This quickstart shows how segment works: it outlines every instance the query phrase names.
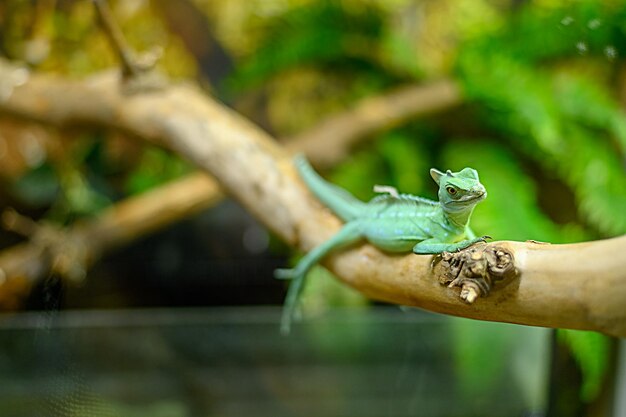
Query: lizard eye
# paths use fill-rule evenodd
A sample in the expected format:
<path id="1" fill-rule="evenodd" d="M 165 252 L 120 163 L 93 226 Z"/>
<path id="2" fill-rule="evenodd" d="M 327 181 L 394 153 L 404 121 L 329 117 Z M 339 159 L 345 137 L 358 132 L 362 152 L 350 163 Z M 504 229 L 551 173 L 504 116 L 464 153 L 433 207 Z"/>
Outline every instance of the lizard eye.
<path id="1" fill-rule="evenodd" d="M 453 186 L 448 186 L 447 188 L 446 186 L 446 191 L 451 195 L 455 195 L 457 192 L 456 188 L 452 187 Z"/>

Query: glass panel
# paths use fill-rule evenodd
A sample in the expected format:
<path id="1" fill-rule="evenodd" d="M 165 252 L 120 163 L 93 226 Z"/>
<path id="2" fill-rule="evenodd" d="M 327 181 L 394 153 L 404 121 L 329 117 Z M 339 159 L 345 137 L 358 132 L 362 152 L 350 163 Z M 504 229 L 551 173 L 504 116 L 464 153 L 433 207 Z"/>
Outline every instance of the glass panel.
<path id="1" fill-rule="evenodd" d="M 380 307 L 371 309 L 339 310 L 295 324 L 289 337 L 278 333 L 279 308 L 131 310 L 98 312 L 26 313 L 0 318 L 0 415 L 4 417 L 59 416 L 112 416 L 116 417 L 241 416 L 520 416 L 543 409 L 546 384 L 549 332 L 545 329 L 464 320 L 425 313 Z"/>

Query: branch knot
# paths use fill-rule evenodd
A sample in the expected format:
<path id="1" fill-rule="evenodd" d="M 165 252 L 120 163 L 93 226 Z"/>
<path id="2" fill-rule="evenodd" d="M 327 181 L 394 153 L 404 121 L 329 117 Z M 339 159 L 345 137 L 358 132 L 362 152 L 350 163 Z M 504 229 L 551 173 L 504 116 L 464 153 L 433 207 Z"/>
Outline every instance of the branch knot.
<path id="1" fill-rule="evenodd" d="M 488 295 L 493 285 L 498 281 L 518 276 L 518 270 L 516 269 L 513 255 L 509 250 L 502 247 L 486 244 L 478 244 L 455 253 L 444 252 L 440 255 L 441 267 L 437 274 L 440 283 L 450 288 L 461 287 L 460 298 L 469 304 L 473 303 L 478 297 Z"/>

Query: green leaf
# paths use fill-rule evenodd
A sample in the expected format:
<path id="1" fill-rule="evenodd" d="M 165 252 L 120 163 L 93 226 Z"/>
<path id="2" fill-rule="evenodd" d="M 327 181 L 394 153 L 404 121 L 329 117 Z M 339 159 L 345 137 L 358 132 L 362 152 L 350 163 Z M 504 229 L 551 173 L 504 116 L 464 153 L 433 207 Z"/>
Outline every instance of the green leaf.
<path id="1" fill-rule="evenodd" d="M 376 148 L 377 152 L 383 159 L 387 166 L 390 173 L 390 184 L 394 185 L 399 191 L 404 193 L 421 194 L 426 190 L 430 188 L 431 182 L 430 178 L 428 174 L 429 168 L 428 155 L 422 142 L 420 137 L 412 137 L 402 131 L 397 130 L 386 134 L 376 142 Z"/>
<path id="2" fill-rule="evenodd" d="M 583 381 L 580 394 L 583 401 L 587 402 L 591 402 L 598 396 L 608 369 L 610 350 L 610 339 L 606 336 L 593 332 L 563 329 L 559 329 L 557 332 L 558 341 L 568 346 L 574 358 L 582 371 Z"/>
<path id="3" fill-rule="evenodd" d="M 578 200 L 581 214 L 605 236 L 618 235 L 626 232 L 626 217 L 622 215 L 626 210 L 626 177 L 620 154 L 614 150 L 613 137 L 622 135 L 623 122 L 614 121 L 619 113 L 616 105 L 611 105 L 604 96 L 590 92 L 581 95 L 582 83 L 575 83 L 574 87 L 569 87 L 563 79 L 547 71 L 533 69 L 499 51 L 487 56 L 482 56 L 467 54 L 460 61 L 464 82 L 468 96 L 483 107 L 482 117 L 484 122 L 548 172 L 558 176 L 571 187 Z M 601 125 L 601 121 L 612 121 L 607 125 Z"/>
<path id="4" fill-rule="evenodd" d="M 332 67 L 335 72 L 345 72 L 357 78 L 359 73 L 374 73 L 378 76 L 384 75 L 377 62 L 377 54 L 383 23 L 380 11 L 371 6 L 356 8 L 345 8 L 340 2 L 326 1 L 318 1 L 291 10 L 268 23 L 268 33 L 253 55 L 243 60 L 234 73 L 227 82 L 227 90 L 238 91 L 256 86 L 288 69 L 305 66 Z"/>
<path id="5" fill-rule="evenodd" d="M 46 206 L 51 204 L 58 196 L 60 188 L 59 182 L 53 167 L 48 163 L 44 163 L 38 167 L 27 172 L 13 183 L 12 188 L 12 192 L 20 199 L 29 205 L 38 206 Z"/>
<path id="6" fill-rule="evenodd" d="M 158 148 L 149 148 L 145 150 L 139 163 L 132 173 L 128 177 L 126 183 L 126 190 L 131 194 L 137 194 L 148 190 L 162 184 L 180 177 L 191 171 L 190 165 L 178 157 Z"/>

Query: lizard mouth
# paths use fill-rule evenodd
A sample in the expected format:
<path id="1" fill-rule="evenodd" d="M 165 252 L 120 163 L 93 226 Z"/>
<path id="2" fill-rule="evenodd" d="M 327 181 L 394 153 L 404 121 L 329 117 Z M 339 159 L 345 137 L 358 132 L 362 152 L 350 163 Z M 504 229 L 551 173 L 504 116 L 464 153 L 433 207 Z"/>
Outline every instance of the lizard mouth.
<path id="1" fill-rule="evenodd" d="M 463 200 L 460 200 L 464 202 L 464 203 L 470 201 L 480 201 L 485 199 L 486 197 L 487 199 L 487 192 L 481 192 L 480 194 L 470 195 L 466 196 Z"/>
<path id="2" fill-rule="evenodd" d="M 466 196 L 459 200 L 457 201 L 460 202 L 465 203 L 475 201 L 480 201 L 486 198 L 488 193 L 484 192 L 480 192 L 479 194 L 475 194 Z"/>
<path id="3" fill-rule="evenodd" d="M 487 192 L 482 192 L 478 194 L 473 194 L 465 196 L 460 199 L 447 202 L 445 206 L 449 206 L 461 209 L 459 206 L 466 206 L 472 203 L 477 203 L 483 200 L 487 197 Z"/>

